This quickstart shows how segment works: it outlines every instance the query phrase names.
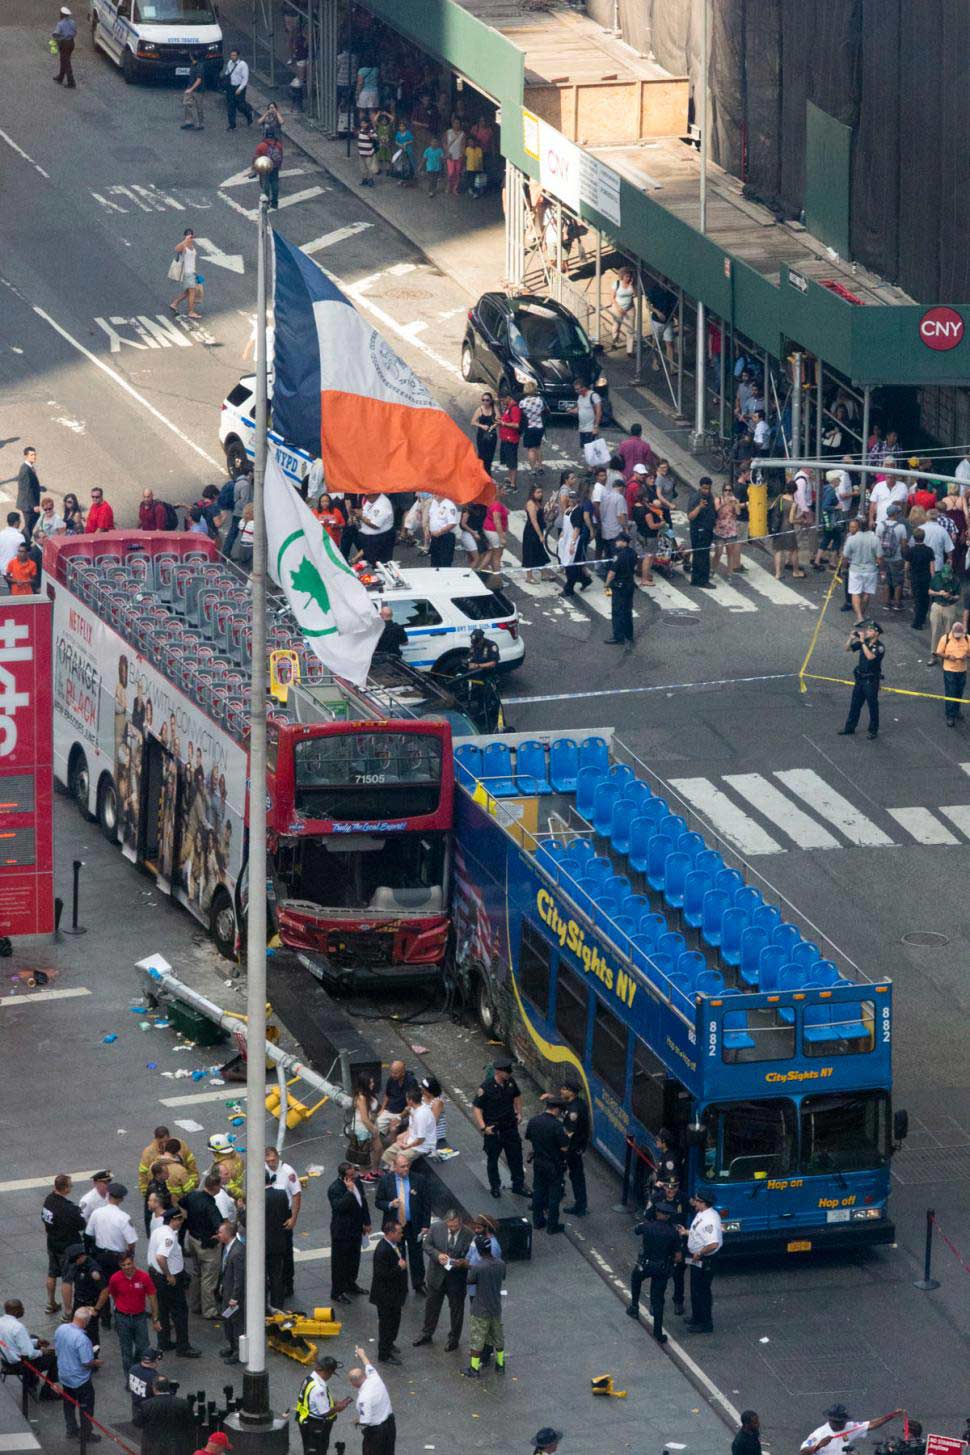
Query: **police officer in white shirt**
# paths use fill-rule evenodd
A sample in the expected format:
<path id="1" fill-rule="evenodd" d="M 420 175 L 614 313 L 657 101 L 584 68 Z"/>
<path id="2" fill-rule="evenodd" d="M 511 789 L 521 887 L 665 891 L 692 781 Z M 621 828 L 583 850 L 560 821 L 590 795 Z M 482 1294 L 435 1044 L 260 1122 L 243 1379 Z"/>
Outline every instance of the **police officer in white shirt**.
<path id="1" fill-rule="evenodd" d="M 827 1423 L 812 1432 L 803 1442 L 800 1448 L 802 1455 L 813 1455 L 824 1450 L 826 1455 L 843 1455 L 846 1447 L 866 1438 L 870 1432 L 903 1415 L 904 1409 L 897 1409 L 881 1417 L 869 1421 L 850 1423 L 848 1413 L 844 1405 L 836 1404 L 826 1411 Z"/>
<path id="2" fill-rule="evenodd" d="M 365 497 L 360 509 L 358 531 L 362 553 L 366 561 L 372 566 L 381 561 L 388 561 L 393 554 L 395 532 L 393 507 L 385 494 L 373 494 Z"/>
<path id="3" fill-rule="evenodd" d="M 435 497 L 431 502 L 428 514 L 428 530 L 430 542 L 430 565 L 435 568 L 442 567 L 447 568 L 453 564 L 456 542 L 456 530 L 459 524 L 460 516 L 456 503 L 449 499 Z"/>
<path id="4" fill-rule="evenodd" d="M 317 1359 L 313 1369 L 304 1381 L 295 1405 L 295 1414 L 301 1437 L 304 1455 L 327 1455 L 331 1435 L 337 1416 L 353 1402 L 350 1396 L 335 1401 L 329 1387 L 329 1381 L 339 1366 L 336 1360 L 329 1356 Z"/>
<path id="5" fill-rule="evenodd" d="M 700 1192 L 691 1197 L 690 1202 L 695 1214 L 689 1229 L 679 1226 L 678 1231 L 687 1237 L 687 1265 L 690 1271 L 691 1317 L 685 1327 L 692 1333 L 712 1333 L 712 1296 L 713 1260 L 723 1245 L 723 1230 L 721 1218 L 707 1193 Z"/>
<path id="6" fill-rule="evenodd" d="M 112 1180 L 112 1174 L 110 1170 L 103 1170 L 95 1173 L 92 1179 L 92 1188 L 80 1199 L 79 1206 L 86 1225 L 95 1209 L 107 1205 L 108 1187 Z"/>
<path id="7" fill-rule="evenodd" d="M 290 1213 L 284 1226 L 287 1234 L 287 1248 L 284 1267 L 284 1297 L 292 1297 L 294 1290 L 294 1270 L 293 1247 L 294 1232 L 300 1212 L 302 1200 L 302 1187 L 299 1176 L 289 1164 L 282 1162 L 275 1147 L 268 1147 L 265 1156 L 267 1186 L 286 1192 Z"/>
<path id="8" fill-rule="evenodd" d="M 157 1346 L 163 1350 L 174 1350 L 180 1357 L 201 1358 L 201 1351 L 191 1347 L 188 1335 L 188 1307 L 186 1293 L 187 1278 L 184 1268 L 184 1257 L 178 1234 L 185 1220 L 184 1210 L 178 1206 L 165 1210 L 162 1224 L 150 1236 L 147 1254 L 148 1267 L 156 1289 L 158 1302 L 158 1316 L 162 1331 Z M 169 1337 L 173 1325 L 175 1334 L 174 1345 Z"/>
<path id="9" fill-rule="evenodd" d="M 356 1346 L 355 1353 L 362 1366 L 353 1368 L 348 1372 L 348 1380 L 357 1392 L 357 1421 L 362 1431 L 362 1455 L 394 1455 L 396 1438 L 396 1423 L 387 1389 L 380 1376 L 368 1360 L 365 1350 Z"/>
<path id="10" fill-rule="evenodd" d="M 125 1254 L 134 1255 L 138 1234 L 129 1216 L 120 1205 L 129 1191 L 122 1183 L 112 1182 L 107 1186 L 107 1201 L 93 1210 L 87 1222 L 86 1235 L 93 1245 L 96 1258 L 107 1275 L 117 1271 L 121 1257 Z"/>

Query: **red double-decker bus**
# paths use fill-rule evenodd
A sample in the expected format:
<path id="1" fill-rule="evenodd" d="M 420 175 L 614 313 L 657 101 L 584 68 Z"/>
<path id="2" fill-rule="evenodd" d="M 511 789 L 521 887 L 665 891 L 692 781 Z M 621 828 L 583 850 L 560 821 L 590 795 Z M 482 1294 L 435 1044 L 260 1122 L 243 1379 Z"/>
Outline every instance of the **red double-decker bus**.
<path id="1" fill-rule="evenodd" d="M 237 954 L 244 927 L 248 887 L 248 696 L 251 659 L 251 605 L 247 580 L 221 558 L 213 542 L 196 535 L 132 532 L 48 539 L 44 565 L 53 606 L 54 771 L 85 813 L 98 821 L 105 836 L 207 925 L 223 954 Z M 283 944 L 313 952 L 328 978 L 399 981 L 438 974 L 448 939 L 447 899 L 454 792 L 450 725 L 429 691 L 414 693 L 408 683 L 358 690 L 326 673 L 280 602 L 271 604 L 267 645 L 291 668 L 285 703 L 270 697 L 267 783 L 269 871 L 266 891 Z"/>
<path id="2" fill-rule="evenodd" d="M 0 937 L 46 933 L 54 928 L 53 874 L 51 684 L 51 613 L 49 603 L 39 596 L 10 596 L 0 606 Z"/>

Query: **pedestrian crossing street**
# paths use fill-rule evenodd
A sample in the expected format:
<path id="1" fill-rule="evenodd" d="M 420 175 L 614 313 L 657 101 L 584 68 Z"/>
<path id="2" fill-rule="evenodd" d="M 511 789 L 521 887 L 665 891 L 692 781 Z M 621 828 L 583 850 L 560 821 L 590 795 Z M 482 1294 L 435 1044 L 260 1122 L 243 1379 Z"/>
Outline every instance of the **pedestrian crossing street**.
<path id="1" fill-rule="evenodd" d="M 776 580 L 772 572 L 759 562 L 757 547 L 743 551 L 744 574 L 732 576 L 730 583 L 718 574 L 714 591 L 703 591 L 686 587 L 686 579 L 680 571 L 676 572 L 676 583 L 666 581 L 658 572 L 654 572 L 654 586 L 639 586 L 638 592 L 647 597 L 662 611 L 698 615 L 707 609 L 738 614 L 756 612 L 767 604 L 816 612 L 818 606 L 785 582 Z M 526 581 L 517 552 L 526 520 L 525 511 L 509 509 L 509 541 L 512 548 L 503 552 L 503 565 L 514 574 L 510 577 L 518 589 L 541 602 L 551 603 L 560 597 L 562 578 L 534 583 Z M 589 609 L 607 619 L 611 616 L 610 600 L 599 577 L 594 574 L 594 583 L 582 595 L 582 600 Z M 583 612 L 568 599 L 556 603 L 569 614 L 581 617 Z M 634 618 L 639 614 L 635 607 Z"/>
<path id="2" fill-rule="evenodd" d="M 959 846 L 970 842 L 970 803 L 944 805 L 934 809 L 922 806 L 881 807 L 868 802 L 864 811 L 812 769 L 795 768 L 764 773 L 729 773 L 714 779 L 703 777 L 679 777 L 668 780 L 666 786 L 717 835 L 748 857 L 783 853 L 793 849 L 820 851 L 851 847 L 876 849 L 917 844 L 924 846 Z M 970 761 L 958 766 L 970 777 Z"/>

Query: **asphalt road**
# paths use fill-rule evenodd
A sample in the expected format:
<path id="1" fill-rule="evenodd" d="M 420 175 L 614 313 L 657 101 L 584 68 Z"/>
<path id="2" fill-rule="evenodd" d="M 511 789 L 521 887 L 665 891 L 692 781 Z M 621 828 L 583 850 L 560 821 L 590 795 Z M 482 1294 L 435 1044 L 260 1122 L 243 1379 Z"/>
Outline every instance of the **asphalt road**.
<path id="1" fill-rule="evenodd" d="M 634 657 L 618 660 L 606 646 L 608 606 L 600 596 L 567 611 L 551 586 L 520 592 L 527 661 L 510 686 L 516 728 L 612 725 L 647 767 L 704 812 L 758 873 L 865 971 L 891 975 L 896 984 L 896 1104 L 911 1111 L 911 1137 L 895 1165 L 894 1198 L 900 1245 L 864 1261 L 865 1299 L 856 1272 L 811 1265 L 789 1273 L 735 1275 L 737 1330 L 754 1328 L 769 1290 L 779 1320 L 799 1292 L 790 1363 L 834 1347 L 839 1358 L 805 1393 L 783 1368 L 746 1363 L 752 1402 L 785 1430 L 795 1400 L 800 1418 L 838 1393 L 843 1369 L 854 1368 L 859 1407 L 898 1401 L 890 1391 L 906 1381 L 897 1350 L 919 1348 L 918 1379 L 897 1397 L 918 1413 L 924 1397 L 952 1434 L 963 1414 L 967 1341 L 966 1272 L 944 1247 L 937 1254 L 944 1286 L 936 1295 L 913 1295 L 925 1210 L 931 1204 L 966 1261 L 970 1246 L 970 1072 L 965 1051 L 969 1002 L 963 886 L 970 833 L 970 748 L 964 727 L 944 733 L 941 704 L 884 695 L 880 741 L 836 739 L 848 689 L 818 682 L 800 695 L 795 678 L 817 619 L 824 584 L 815 579 L 776 590 L 764 580 L 765 558 L 747 551 L 749 574 L 729 591 L 659 593 L 637 599 L 639 641 Z M 165 87 L 126 88 L 118 72 L 81 37 L 76 55 L 77 92 L 54 90 L 34 5 L 10 0 L 0 20 L 5 56 L 5 118 L 0 136 L 0 492 L 8 494 L 25 443 L 38 446 L 40 479 L 58 493 L 102 485 L 121 523 L 131 523 L 144 485 L 170 501 L 189 500 L 222 470 L 217 434 L 219 403 L 246 366 L 255 287 L 254 183 L 239 179 L 251 155 L 252 133 L 226 134 L 221 106 L 209 96 L 205 133 L 181 132 L 178 92 Z M 458 284 L 434 271 L 407 240 L 307 158 L 290 151 L 283 191 L 278 227 L 302 247 L 354 228 L 315 252 L 457 417 L 467 420 L 478 392 L 460 382 L 456 362 L 468 298 Z M 205 323 L 196 330 L 168 318 L 170 249 L 189 223 L 207 240 Z M 887 680 L 908 689 L 939 691 L 939 678 L 925 670 L 926 642 L 902 618 L 887 622 Z M 844 675 L 844 616 L 829 608 L 811 666 L 823 675 Z M 723 1386 L 736 1389 L 740 1339 L 709 1345 L 704 1367 Z M 576 457 L 572 437 L 561 429 L 549 436 L 553 462 Z M 859 1362 L 858 1351 L 872 1347 L 879 1357 Z"/>

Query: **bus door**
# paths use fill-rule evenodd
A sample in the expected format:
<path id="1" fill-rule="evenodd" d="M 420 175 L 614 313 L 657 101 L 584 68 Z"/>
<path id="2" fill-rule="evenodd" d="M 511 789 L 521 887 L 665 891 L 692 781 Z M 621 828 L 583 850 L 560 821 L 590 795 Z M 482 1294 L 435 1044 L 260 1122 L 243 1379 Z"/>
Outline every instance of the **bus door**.
<path id="1" fill-rule="evenodd" d="M 139 858 L 156 879 L 157 887 L 164 893 L 170 894 L 176 858 L 176 839 L 179 774 L 177 760 L 155 735 L 147 735 L 145 740 L 140 827 Z"/>

